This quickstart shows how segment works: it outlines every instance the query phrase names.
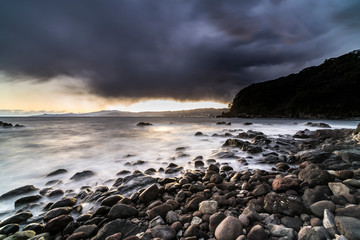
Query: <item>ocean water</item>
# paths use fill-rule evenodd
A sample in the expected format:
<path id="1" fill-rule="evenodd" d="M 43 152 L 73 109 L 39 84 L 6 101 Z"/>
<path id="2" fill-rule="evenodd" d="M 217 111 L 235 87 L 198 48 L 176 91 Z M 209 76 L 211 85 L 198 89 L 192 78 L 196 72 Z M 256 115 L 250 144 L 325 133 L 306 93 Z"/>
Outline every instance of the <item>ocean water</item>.
<path id="1" fill-rule="evenodd" d="M 245 166 L 236 161 L 239 157 L 247 157 L 244 152 L 233 150 L 236 157 L 221 159 L 215 154 L 226 150 L 221 147 L 228 137 L 212 137 L 213 133 L 222 135 L 227 132 L 236 135 L 240 132 L 250 130 L 260 131 L 271 137 L 278 137 L 284 135 L 292 135 L 299 130 L 307 129 L 314 130 L 318 128 L 305 126 L 306 120 L 266 119 L 229 119 L 207 118 L 68 118 L 39 118 L 32 117 L 8 118 L 0 117 L 0 121 L 23 124 L 25 128 L 0 129 L 0 195 L 12 189 L 31 183 L 40 189 L 50 180 L 62 180 L 63 184 L 57 186 L 64 190 L 70 189 L 77 190 L 82 186 L 87 185 L 91 186 L 104 185 L 111 186 L 116 178 L 116 173 L 122 170 L 138 170 L 143 171 L 149 168 L 166 168 L 169 163 L 174 163 L 187 169 L 194 169 L 193 159 L 199 155 L 205 159 L 213 158 L 222 163 L 230 163 L 236 170 L 260 168 L 265 169 L 271 169 L 271 165 L 256 163 L 257 155 L 252 159 L 248 159 L 249 165 Z M 323 120 L 314 122 L 324 122 L 330 124 L 332 128 L 356 128 L 358 121 Z M 69 180 L 72 175 L 82 170 L 93 170 L 97 175 L 79 182 Z M 0 201 L 0 213 L 13 210 L 13 200 Z M 45 179 L 44 175 L 61 168 L 67 169 L 69 173 Z M 149 122 L 154 126 L 139 127 L 135 125 L 140 121 Z M 232 125 L 215 125 L 220 121 L 232 122 Z M 206 136 L 195 136 L 195 133 L 200 131 Z M 243 122 L 252 122 L 253 125 L 244 126 Z M 139 159 L 145 162 L 141 165 L 135 164 Z M 181 151 L 175 151 L 179 147 L 186 147 Z M 164 173 L 156 173 L 160 176 L 165 176 Z"/>

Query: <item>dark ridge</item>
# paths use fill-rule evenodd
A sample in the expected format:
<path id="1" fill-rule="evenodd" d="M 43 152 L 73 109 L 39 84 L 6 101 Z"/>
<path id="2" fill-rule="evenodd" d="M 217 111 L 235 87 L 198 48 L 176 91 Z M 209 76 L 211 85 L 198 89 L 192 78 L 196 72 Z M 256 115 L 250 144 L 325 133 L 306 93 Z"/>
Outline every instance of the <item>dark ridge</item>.
<path id="1" fill-rule="evenodd" d="M 229 112 L 223 114 L 224 117 L 269 117 L 292 118 L 324 118 L 333 119 L 356 118 L 360 117 L 360 50 L 356 50 L 336 58 L 327 59 L 320 65 L 306 68 L 296 74 L 292 74 L 288 76 L 269 81 L 253 84 L 241 90 L 234 99 Z"/>

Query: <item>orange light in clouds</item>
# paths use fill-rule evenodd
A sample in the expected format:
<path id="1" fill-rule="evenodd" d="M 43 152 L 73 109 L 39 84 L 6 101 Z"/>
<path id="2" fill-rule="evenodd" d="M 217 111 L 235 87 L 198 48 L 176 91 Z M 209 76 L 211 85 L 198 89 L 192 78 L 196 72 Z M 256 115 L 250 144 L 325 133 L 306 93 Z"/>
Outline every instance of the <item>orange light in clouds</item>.
<path id="1" fill-rule="evenodd" d="M 173 100 L 149 100 L 141 101 L 136 103 L 130 104 L 124 100 L 108 99 L 93 95 L 83 90 L 86 88 L 81 81 L 74 81 L 70 79 L 61 78 L 43 83 L 36 83 L 29 81 L 16 82 L 0 81 L 0 110 L 12 110 L 35 111 L 64 112 L 72 112 L 76 113 L 100 111 L 101 110 L 114 110 L 135 112 L 154 111 L 170 111 L 185 110 L 201 108 L 226 108 L 227 104 L 209 101 L 185 102 L 181 102 Z"/>
<path id="2" fill-rule="evenodd" d="M 171 111 L 186 110 L 204 108 L 227 108 L 227 104 L 216 102 L 208 101 L 186 102 L 181 102 L 173 100 L 149 100 L 131 104 L 130 106 L 120 105 L 122 104 L 117 105 L 113 105 L 107 106 L 107 109 L 110 110 L 129 111 L 134 112 L 159 111 Z"/>

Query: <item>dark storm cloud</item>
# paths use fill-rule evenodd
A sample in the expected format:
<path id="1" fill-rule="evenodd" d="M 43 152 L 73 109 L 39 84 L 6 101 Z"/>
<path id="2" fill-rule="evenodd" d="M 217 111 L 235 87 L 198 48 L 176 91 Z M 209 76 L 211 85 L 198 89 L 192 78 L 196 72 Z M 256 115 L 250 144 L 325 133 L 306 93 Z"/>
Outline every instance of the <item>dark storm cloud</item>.
<path id="1" fill-rule="evenodd" d="M 359 40 L 359 15 L 360 7 L 358 1 L 322 0 L 291 1 L 281 0 L 266 1 L 172 0 L 109 0 L 105 1 L 95 0 L 60 1 L 40 0 L 6 0 L 1 2 L 0 13 L 0 70 L 15 80 L 33 78 L 39 81 L 47 81 L 59 75 L 66 75 L 85 80 L 90 91 L 100 96 L 126 98 L 172 98 L 184 100 L 213 99 L 227 101 L 242 87 L 254 82 L 266 80 L 299 70 L 303 67 L 326 57 L 339 55 L 353 49 Z"/>

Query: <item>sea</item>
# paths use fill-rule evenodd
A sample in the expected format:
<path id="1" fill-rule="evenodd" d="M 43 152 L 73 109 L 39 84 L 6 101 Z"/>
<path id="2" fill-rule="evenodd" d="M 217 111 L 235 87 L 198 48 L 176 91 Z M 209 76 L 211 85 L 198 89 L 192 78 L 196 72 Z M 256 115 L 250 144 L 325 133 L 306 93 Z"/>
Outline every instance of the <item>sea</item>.
<path id="1" fill-rule="evenodd" d="M 340 128 L 356 128 L 358 121 L 346 120 L 323 120 L 319 121 L 291 119 L 247 119 L 195 118 L 168 118 L 162 117 L 156 118 L 94 117 L 0 117 L 0 121 L 24 125 L 20 128 L 0 128 L 0 195 L 15 188 L 30 184 L 40 189 L 50 180 L 61 180 L 61 184 L 57 187 L 66 190 L 78 191 L 81 186 L 89 186 L 93 187 L 103 185 L 110 187 L 117 178 L 116 174 L 124 169 L 132 172 L 136 170 L 144 171 L 150 168 L 157 170 L 164 169 L 171 163 L 181 166 L 185 169 L 195 169 L 194 159 L 201 156 L 206 165 L 206 159 L 214 159 L 221 164 L 229 164 L 236 170 L 254 169 L 258 168 L 269 170 L 273 165 L 256 163 L 261 154 L 253 155 L 248 159 L 248 166 L 236 161 L 241 157 L 248 157 L 246 153 L 239 150 L 232 150 L 232 157 L 223 158 L 229 150 L 222 147 L 225 141 L 233 135 L 249 130 L 260 131 L 269 136 L 275 138 L 293 135 L 300 130 L 308 129 L 315 130 L 320 128 L 305 126 L 307 121 L 328 123 L 333 129 Z M 70 180 L 72 175 L 85 170 L 92 170 L 96 175 L 81 181 Z M 0 200 L 0 214 L 14 210 L 13 199 L 8 200 Z M 49 173 L 58 169 L 66 169 L 68 173 L 50 178 L 45 176 Z M 153 126 L 136 126 L 140 122 L 149 122 Z M 220 121 L 231 122 L 231 125 L 217 125 Z M 163 177 L 168 175 L 158 171 L 155 176 Z M 202 132 L 203 136 L 194 136 L 198 132 Z M 253 125 L 243 125 L 250 121 Z M 175 176 L 181 172 L 170 175 Z"/>

